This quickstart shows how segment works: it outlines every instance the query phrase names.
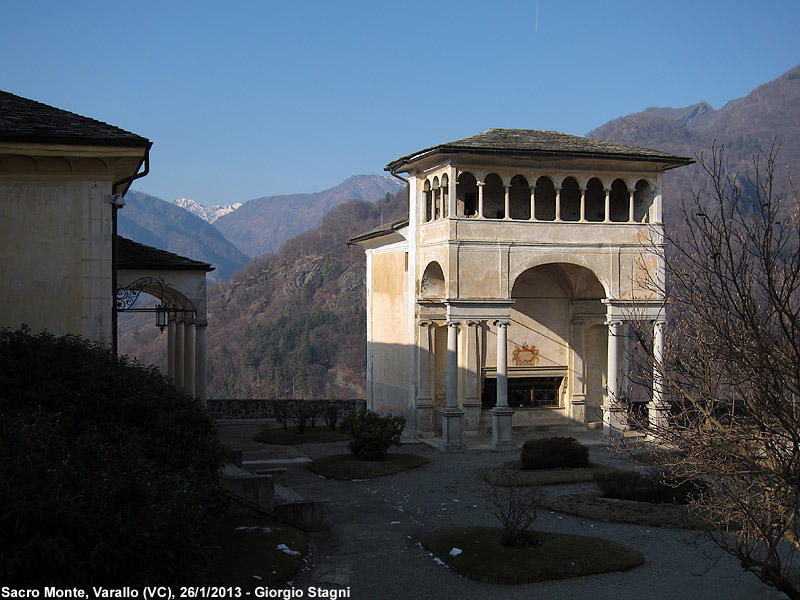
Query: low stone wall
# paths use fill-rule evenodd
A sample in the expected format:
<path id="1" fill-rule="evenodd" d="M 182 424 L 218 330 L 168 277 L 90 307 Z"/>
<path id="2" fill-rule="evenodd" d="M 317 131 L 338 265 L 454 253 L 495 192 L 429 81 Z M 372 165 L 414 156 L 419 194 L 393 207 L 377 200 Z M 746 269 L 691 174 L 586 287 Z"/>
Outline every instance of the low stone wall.
<path id="1" fill-rule="evenodd" d="M 333 402 L 339 405 L 339 418 L 343 417 L 366 408 L 366 401 L 362 399 L 348 399 L 334 400 L 312 399 L 306 400 L 284 399 L 277 400 L 273 399 L 208 399 L 207 408 L 213 418 L 218 419 L 255 419 L 274 418 L 273 408 L 276 402 L 283 403 L 312 402 L 329 403 Z"/>

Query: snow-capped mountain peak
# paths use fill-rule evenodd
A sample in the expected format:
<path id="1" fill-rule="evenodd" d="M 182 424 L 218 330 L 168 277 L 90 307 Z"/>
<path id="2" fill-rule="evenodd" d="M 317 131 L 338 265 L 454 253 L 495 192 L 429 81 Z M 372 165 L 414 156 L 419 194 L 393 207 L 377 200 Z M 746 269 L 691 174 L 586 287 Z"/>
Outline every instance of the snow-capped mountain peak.
<path id="1" fill-rule="evenodd" d="M 242 206 L 242 203 L 236 203 L 228 205 L 204 206 L 191 199 L 183 198 L 178 198 L 173 201 L 178 206 L 185 209 L 208 222 L 212 223 L 222 216 L 234 211 Z"/>

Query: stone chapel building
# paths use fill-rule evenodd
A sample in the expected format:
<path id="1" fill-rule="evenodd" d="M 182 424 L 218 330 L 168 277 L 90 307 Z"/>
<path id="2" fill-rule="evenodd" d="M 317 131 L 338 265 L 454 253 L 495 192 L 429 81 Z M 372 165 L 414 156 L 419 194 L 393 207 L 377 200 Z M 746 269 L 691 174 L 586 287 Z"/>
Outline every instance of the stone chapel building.
<path id="1" fill-rule="evenodd" d="M 394 175 L 406 174 L 409 187 L 409 219 L 387 225 L 349 240 L 365 251 L 367 263 L 367 405 L 372 410 L 406 416 L 408 433 L 424 437 L 441 435 L 444 450 L 461 450 L 464 434 L 492 429 L 495 448 L 512 447 L 511 427 L 583 427 L 601 424 L 606 435 L 619 434 L 627 425 L 627 409 L 617 400 L 627 395 L 625 322 L 634 316 L 654 322 L 654 353 L 663 349 L 664 296 L 644 283 L 649 279 L 663 280 L 664 265 L 652 250 L 663 234 L 661 181 L 664 171 L 692 163 L 691 159 L 653 150 L 546 131 L 493 129 L 471 137 L 428 148 L 395 160 L 385 168 Z M 661 407 L 657 382 L 649 407 L 653 419 Z"/>

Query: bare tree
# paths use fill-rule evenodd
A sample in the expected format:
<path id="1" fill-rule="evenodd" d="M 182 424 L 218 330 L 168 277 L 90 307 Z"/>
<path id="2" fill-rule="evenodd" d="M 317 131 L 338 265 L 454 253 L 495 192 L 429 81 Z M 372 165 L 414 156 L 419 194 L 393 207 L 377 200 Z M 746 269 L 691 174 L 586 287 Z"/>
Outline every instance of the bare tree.
<path id="1" fill-rule="evenodd" d="M 652 281 L 667 297 L 669 316 L 663 355 L 642 366 L 654 373 L 653 381 L 664 402 L 663 409 L 646 424 L 652 439 L 673 450 L 664 464 L 670 475 L 685 479 L 702 478 L 709 486 L 695 501 L 713 523 L 712 539 L 723 550 L 737 558 L 743 568 L 795 599 L 800 598 L 800 587 L 796 575 L 795 553 L 800 539 L 800 226 L 797 200 L 779 193 L 776 183 L 776 144 L 771 150 L 754 158 L 751 172 L 742 177 L 726 171 L 723 148 L 713 147 L 710 159 L 701 155 L 698 162 L 708 175 L 710 189 L 683 206 L 683 227 L 666 235 L 666 244 L 658 246 L 666 265 L 667 283 Z"/>
<path id="2" fill-rule="evenodd" d="M 501 537 L 501 545 L 509 547 L 535 547 L 540 545 L 540 540 L 533 527 L 535 521 L 538 515 L 538 506 L 541 501 L 541 492 L 535 487 L 509 486 L 511 487 L 492 487 L 491 492 L 487 495 L 487 499 L 491 505 L 490 511 L 501 523 L 503 531 Z"/>

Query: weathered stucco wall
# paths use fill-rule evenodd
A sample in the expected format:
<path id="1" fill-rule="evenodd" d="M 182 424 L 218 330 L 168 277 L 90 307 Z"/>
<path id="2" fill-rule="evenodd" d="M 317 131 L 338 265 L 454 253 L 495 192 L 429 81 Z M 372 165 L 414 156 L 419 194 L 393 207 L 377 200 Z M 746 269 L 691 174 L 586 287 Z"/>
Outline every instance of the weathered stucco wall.
<path id="1" fill-rule="evenodd" d="M 405 251 L 396 251 L 372 254 L 371 278 L 372 304 L 370 316 L 371 336 L 370 345 L 372 373 L 372 391 L 371 395 L 372 409 L 382 413 L 400 414 L 409 418 L 408 410 L 410 399 L 409 388 L 411 380 L 409 369 L 411 364 L 410 357 L 413 350 L 413 340 L 409 339 L 409 321 L 406 280 L 408 276 Z"/>

